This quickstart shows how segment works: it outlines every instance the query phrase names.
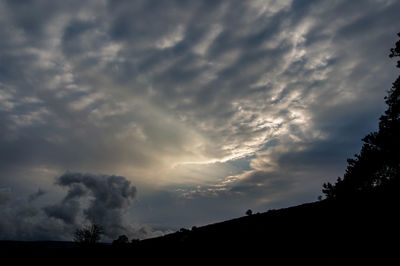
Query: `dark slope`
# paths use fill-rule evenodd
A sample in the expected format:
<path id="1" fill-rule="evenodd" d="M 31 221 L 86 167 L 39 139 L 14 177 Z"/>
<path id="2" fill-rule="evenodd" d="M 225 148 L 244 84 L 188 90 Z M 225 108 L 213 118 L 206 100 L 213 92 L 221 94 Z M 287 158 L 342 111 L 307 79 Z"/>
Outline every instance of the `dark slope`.
<path id="1" fill-rule="evenodd" d="M 306 263 L 321 265 L 342 265 L 350 262 L 356 264 L 373 262 L 382 265 L 394 259 L 398 259 L 399 253 L 399 237 L 398 196 L 394 194 L 388 195 L 382 194 L 376 195 L 361 196 L 356 199 L 342 201 L 326 200 L 252 215 L 189 230 L 185 230 L 156 238 L 144 240 L 136 243 L 117 246 L 103 245 L 88 248 L 76 247 L 70 243 L 64 248 L 62 243 L 54 246 L 49 242 L 35 242 L 42 244 L 35 245 L 31 243 L 8 245 L 4 241 L 0 247 L 0 253 L 2 257 L 10 257 L 28 259 L 34 258 L 49 261 L 60 260 L 70 263 L 81 262 L 101 263 L 131 260 L 136 262 L 141 261 L 169 262 L 191 264 L 213 262 L 228 263 L 240 261 L 250 263 L 262 261 L 266 264 Z"/>
<path id="2" fill-rule="evenodd" d="M 367 195 L 355 199 L 343 201 L 322 201 L 279 210 L 272 210 L 265 213 L 253 215 L 202 227 L 189 231 L 183 231 L 157 238 L 141 241 L 142 248 L 148 250 L 152 249 L 163 250 L 178 250 L 183 254 L 187 254 L 191 256 L 217 256 L 222 259 L 225 257 L 230 260 L 250 258 L 267 258 L 274 261 L 287 261 L 291 262 L 302 261 L 321 263 L 337 263 L 349 260 L 356 262 L 369 262 L 373 260 L 380 262 L 394 258 L 398 252 L 399 226 L 397 196 L 381 195 Z"/>

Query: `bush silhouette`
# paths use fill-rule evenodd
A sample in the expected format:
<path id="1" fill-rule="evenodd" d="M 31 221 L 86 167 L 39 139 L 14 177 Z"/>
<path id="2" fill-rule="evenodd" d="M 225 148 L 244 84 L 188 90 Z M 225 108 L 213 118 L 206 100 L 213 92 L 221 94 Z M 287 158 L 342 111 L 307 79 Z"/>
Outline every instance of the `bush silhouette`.
<path id="1" fill-rule="evenodd" d="M 104 233 L 102 228 L 95 224 L 93 224 L 89 226 L 85 226 L 85 227 L 81 229 L 77 229 L 74 234 L 74 241 L 84 245 L 93 245 L 99 242 L 101 238 L 101 235 Z"/>

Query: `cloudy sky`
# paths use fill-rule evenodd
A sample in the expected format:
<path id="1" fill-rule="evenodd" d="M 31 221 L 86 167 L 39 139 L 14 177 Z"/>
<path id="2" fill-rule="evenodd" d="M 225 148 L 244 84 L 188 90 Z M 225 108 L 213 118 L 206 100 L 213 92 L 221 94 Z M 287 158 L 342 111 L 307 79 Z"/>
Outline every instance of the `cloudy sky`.
<path id="1" fill-rule="evenodd" d="M 377 128 L 379 115 L 385 110 L 383 98 L 398 74 L 388 54 L 400 30 L 400 2 L 393 0 L 301 0 L 163 1 L 159 0 L 107 1 L 0 0 L 0 239 L 71 239 L 71 232 L 82 224 L 94 222 L 105 226 L 108 240 L 124 232 L 131 238 L 142 238 L 241 216 L 249 209 L 259 212 L 317 200 L 324 182 L 333 180 L 344 173 L 347 159 L 360 150 L 362 136 Z"/>

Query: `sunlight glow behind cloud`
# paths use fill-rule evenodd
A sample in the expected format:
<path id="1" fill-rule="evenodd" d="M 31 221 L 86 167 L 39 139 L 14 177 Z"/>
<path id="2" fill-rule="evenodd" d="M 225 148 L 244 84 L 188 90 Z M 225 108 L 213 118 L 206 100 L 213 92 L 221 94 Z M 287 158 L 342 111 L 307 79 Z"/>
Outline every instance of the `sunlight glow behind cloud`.
<path id="1" fill-rule="evenodd" d="M 374 128 L 383 106 L 383 98 L 394 77 L 387 55 L 400 25 L 397 18 L 400 7 L 396 1 L 367 0 L 362 6 L 356 1 L 221 1 L 72 1 L 65 2 L 43 1 L 0 1 L 0 154 L 1 187 L 12 187 L 24 193 L 31 187 L 54 191 L 54 177 L 62 175 L 66 170 L 124 176 L 138 188 L 137 212 L 140 220 L 158 226 L 163 222 L 176 225 L 179 218 L 186 223 L 196 218 L 205 222 L 242 213 L 241 208 L 264 208 L 315 199 L 322 183 L 342 173 L 346 158 L 358 151 L 360 138 Z M 162 210 L 183 211 L 169 220 Z M 190 206 L 204 214 L 196 216 Z M 155 208 L 163 218 L 156 219 Z"/>

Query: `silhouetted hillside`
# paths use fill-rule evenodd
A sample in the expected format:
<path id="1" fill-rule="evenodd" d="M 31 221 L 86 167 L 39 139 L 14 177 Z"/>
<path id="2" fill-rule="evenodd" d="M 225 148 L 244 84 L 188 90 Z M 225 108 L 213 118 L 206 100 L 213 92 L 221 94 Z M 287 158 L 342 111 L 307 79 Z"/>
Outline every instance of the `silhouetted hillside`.
<path id="1" fill-rule="evenodd" d="M 253 215 L 189 230 L 182 230 L 176 233 L 157 238 L 142 241 L 141 245 L 146 251 L 152 249 L 173 251 L 178 250 L 193 257 L 210 256 L 217 256 L 222 259 L 225 255 L 228 260 L 250 258 L 262 258 L 277 261 L 304 261 L 324 264 L 326 263 L 345 262 L 346 260 L 359 261 L 381 260 L 390 259 L 390 252 L 394 251 L 394 244 L 400 235 L 398 227 L 399 220 L 397 216 L 398 208 L 398 197 L 394 195 L 368 195 L 368 197 L 361 197 L 351 202 L 346 202 L 327 200 L 279 210 L 272 210 L 265 213 Z"/>
<path id="2" fill-rule="evenodd" d="M 399 238 L 398 196 L 394 194 L 373 194 L 351 201 L 325 200 L 248 216 L 178 232 L 129 244 L 115 246 L 102 244 L 91 247 L 80 247 L 74 243 L 62 242 L 0 242 L 2 256 L 17 256 L 23 254 L 33 258 L 63 258 L 67 261 L 81 260 L 94 261 L 114 261 L 134 258 L 135 260 L 184 262 L 188 260 L 217 261 L 226 262 L 262 260 L 266 262 L 279 262 L 283 263 L 304 262 L 322 265 L 334 265 L 349 262 L 383 262 L 395 258 L 397 251 L 397 242 Z"/>

